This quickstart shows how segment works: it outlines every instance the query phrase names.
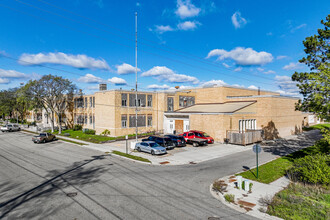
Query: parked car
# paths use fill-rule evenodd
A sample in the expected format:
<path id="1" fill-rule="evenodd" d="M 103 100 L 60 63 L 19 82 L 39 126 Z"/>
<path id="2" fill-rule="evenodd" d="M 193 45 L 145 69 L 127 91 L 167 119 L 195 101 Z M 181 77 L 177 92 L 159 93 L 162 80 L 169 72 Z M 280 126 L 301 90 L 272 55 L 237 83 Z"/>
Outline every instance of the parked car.
<path id="1" fill-rule="evenodd" d="M 166 150 L 170 150 L 175 148 L 173 147 L 175 147 L 173 142 L 170 138 L 161 136 L 153 135 L 151 136 L 150 136 L 146 139 L 141 140 L 144 141 L 153 141 L 160 145 L 161 146 L 166 148 Z"/>
<path id="2" fill-rule="evenodd" d="M 188 131 L 190 132 L 185 132 L 181 135 L 185 138 L 186 142 L 188 139 L 198 138 L 207 140 L 208 145 L 209 144 L 213 144 L 214 143 L 214 139 L 211 137 L 206 133 L 202 131 L 192 130 Z"/>
<path id="3" fill-rule="evenodd" d="M 1 131 L 3 132 L 8 131 L 6 132 L 16 131 L 20 131 L 21 129 L 18 125 L 14 124 L 9 124 L 5 125 L 1 127 Z"/>
<path id="4" fill-rule="evenodd" d="M 184 137 L 178 135 L 168 134 L 164 136 L 167 137 L 171 139 L 175 146 L 176 147 L 184 147 L 186 146 L 186 142 L 184 138 Z"/>
<path id="5" fill-rule="evenodd" d="M 161 146 L 158 144 L 152 141 L 145 141 L 137 143 L 135 147 L 137 151 L 141 152 L 141 151 L 145 152 L 150 153 L 153 155 L 167 154 L 166 153 L 166 148 Z"/>
<path id="6" fill-rule="evenodd" d="M 32 137 L 32 141 L 35 143 L 44 143 L 46 142 L 55 140 L 56 136 L 50 133 L 41 133 L 37 136 Z"/>

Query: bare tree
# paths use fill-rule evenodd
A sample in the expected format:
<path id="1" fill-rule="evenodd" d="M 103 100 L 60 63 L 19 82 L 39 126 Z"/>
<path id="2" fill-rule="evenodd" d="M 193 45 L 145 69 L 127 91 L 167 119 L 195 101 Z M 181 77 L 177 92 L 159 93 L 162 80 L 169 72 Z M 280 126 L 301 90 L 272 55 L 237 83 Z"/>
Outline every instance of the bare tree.
<path id="1" fill-rule="evenodd" d="M 39 80 L 30 81 L 30 90 L 35 100 L 47 113 L 49 117 L 51 124 L 51 129 L 53 133 L 54 129 L 55 122 L 57 122 L 59 129 L 60 134 L 62 130 L 62 116 L 67 108 L 68 104 L 72 99 L 74 93 L 77 87 L 69 80 L 58 76 L 54 76 L 49 74 L 44 76 Z"/>

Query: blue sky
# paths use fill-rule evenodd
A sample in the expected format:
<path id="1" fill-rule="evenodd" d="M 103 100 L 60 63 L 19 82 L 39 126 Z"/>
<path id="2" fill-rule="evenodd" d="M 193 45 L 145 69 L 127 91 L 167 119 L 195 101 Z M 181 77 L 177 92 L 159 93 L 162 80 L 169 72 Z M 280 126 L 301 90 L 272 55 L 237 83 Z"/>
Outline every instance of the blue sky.
<path id="1" fill-rule="evenodd" d="M 43 75 L 50 74 L 62 76 L 71 80 L 86 93 L 94 92 L 99 82 L 106 82 L 109 89 L 119 88 L 128 89 L 134 88 L 135 80 L 134 68 L 135 64 L 135 12 L 138 12 L 138 78 L 140 90 L 155 90 L 172 89 L 176 86 L 183 88 L 222 85 L 241 86 L 247 88 L 258 88 L 275 91 L 288 95 L 297 95 L 297 90 L 290 77 L 294 71 L 308 71 L 306 67 L 297 63 L 304 55 L 302 40 L 314 34 L 321 27 L 320 20 L 325 18 L 330 10 L 330 1 L 325 1 L 249 1 L 207 0 L 136 1 L 84 0 L 63 1 L 56 0 L 2 0 L 0 4 L 0 90 L 18 86 L 22 82 L 26 82 L 30 79 L 37 79 Z"/>

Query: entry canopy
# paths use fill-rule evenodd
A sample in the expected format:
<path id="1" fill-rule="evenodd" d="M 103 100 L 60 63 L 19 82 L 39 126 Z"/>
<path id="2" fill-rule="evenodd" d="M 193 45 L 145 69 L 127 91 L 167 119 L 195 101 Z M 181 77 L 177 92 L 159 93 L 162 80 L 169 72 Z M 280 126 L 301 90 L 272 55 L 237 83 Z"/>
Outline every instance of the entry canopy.
<path id="1" fill-rule="evenodd" d="M 236 101 L 234 102 L 219 103 L 207 104 L 196 104 L 192 106 L 180 109 L 175 111 L 175 113 L 233 113 L 243 109 L 251 105 L 252 105 L 257 101 Z M 250 109 L 249 112 L 251 111 Z"/>

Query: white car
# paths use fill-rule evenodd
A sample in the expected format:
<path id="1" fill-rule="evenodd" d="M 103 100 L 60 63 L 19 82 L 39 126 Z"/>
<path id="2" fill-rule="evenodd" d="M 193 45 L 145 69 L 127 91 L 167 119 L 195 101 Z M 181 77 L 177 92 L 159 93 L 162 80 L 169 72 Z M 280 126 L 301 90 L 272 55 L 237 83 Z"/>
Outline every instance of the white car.
<path id="1" fill-rule="evenodd" d="M 15 124 L 9 124 L 5 125 L 1 127 L 1 131 L 3 132 L 7 131 L 8 132 L 15 131 L 19 131 L 21 130 L 19 126 Z"/>

